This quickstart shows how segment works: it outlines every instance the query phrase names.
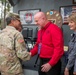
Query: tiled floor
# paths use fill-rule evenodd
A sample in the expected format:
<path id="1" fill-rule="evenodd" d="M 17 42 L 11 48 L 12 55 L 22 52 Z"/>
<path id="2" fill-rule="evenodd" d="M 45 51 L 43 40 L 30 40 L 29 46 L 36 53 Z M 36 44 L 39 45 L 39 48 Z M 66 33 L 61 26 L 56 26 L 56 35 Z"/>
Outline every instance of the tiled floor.
<path id="1" fill-rule="evenodd" d="M 38 72 L 33 70 L 24 69 L 24 75 L 38 75 Z M 64 75 L 62 72 L 61 75 Z"/>
<path id="2" fill-rule="evenodd" d="M 24 69 L 24 75 L 38 75 L 38 72 L 33 70 Z"/>

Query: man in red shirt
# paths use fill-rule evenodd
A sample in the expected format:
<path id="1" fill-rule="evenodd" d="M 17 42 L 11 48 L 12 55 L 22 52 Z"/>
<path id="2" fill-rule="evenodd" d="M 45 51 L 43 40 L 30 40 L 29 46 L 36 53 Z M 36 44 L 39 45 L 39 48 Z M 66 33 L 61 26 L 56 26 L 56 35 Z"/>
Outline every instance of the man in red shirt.
<path id="1" fill-rule="evenodd" d="M 39 75 L 60 75 L 61 69 L 61 61 L 60 60 L 63 54 L 64 54 L 63 45 L 64 47 L 63 40 L 63 35 L 61 29 L 56 25 L 48 21 L 46 16 L 43 12 L 39 12 L 35 14 L 34 19 L 37 25 L 41 28 L 38 32 L 37 41 L 33 49 L 30 51 L 31 55 L 32 56 L 36 55 L 38 53 L 40 58 L 39 73 Z"/>

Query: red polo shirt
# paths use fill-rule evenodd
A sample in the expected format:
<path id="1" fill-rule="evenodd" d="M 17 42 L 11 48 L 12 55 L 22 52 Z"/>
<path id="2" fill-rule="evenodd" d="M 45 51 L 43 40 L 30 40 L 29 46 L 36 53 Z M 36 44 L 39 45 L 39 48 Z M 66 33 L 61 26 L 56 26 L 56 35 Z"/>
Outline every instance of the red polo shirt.
<path id="1" fill-rule="evenodd" d="M 48 63 L 52 66 L 54 66 L 59 60 L 62 56 L 64 52 L 64 48 L 63 50 L 64 46 L 63 37 L 62 31 L 59 27 L 54 24 L 53 25 L 50 21 L 49 23 L 47 23 L 45 27 L 42 29 L 38 31 L 38 36 L 37 41 L 34 47 L 31 51 L 32 56 L 33 56 L 38 53 L 38 44 L 41 43 L 42 45 L 41 46 L 40 53 L 39 57 L 40 55 L 40 58 L 51 58 L 49 62 Z"/>

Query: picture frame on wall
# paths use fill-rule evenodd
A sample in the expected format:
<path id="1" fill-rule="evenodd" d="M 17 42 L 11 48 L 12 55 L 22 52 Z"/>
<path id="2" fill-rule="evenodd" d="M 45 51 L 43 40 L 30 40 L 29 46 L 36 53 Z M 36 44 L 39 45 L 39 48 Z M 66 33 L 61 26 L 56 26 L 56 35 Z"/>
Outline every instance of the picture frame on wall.
<path id="1" fill-rule="evenodd" d="M 61 14 L 63 22 L 63 24 L 68 24 L 68 20 L 67 20 L 69 15 L 73 13 L 76 13 L 76 5 L 70 5 L 68 6 L 60 6 L 59 10 Z"/>
<path id="2" fill-rule="evenodd" d="M 42 10 L 40 9 L 26 9 L 24 10 L 19 10 L 18 12 L 20 16 L 21 23 L 22 25 L 29 24 L 35 24 L 34 17 L 34 15 L 38 12 Z"/>
<path id="3" fill-rule="evenodd" d="M 76 4 L 76 0 L 72 0 L 73 4 Z"/>

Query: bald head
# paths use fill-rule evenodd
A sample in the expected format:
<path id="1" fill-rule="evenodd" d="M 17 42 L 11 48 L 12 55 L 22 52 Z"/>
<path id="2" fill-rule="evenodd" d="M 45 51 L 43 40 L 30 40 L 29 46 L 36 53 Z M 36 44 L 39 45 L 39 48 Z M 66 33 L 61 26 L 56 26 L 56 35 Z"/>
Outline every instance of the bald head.
<path id="1" fill-rule="evenodd" d="M 37 25 L 41 26 L 39 27 L 44 27 L 47 23 L 48 21 L 46 16 L 44 12 L 39 12 L 34 15 L 34 19 Z"/>
<path id="2" fill-rule="evenodd" d="M 42 17 L 46 19 L 46 17 L 45 13 L 41 12 L 39 12 L 35 14 L 34 17 L 34 18 L 38 17 L 41 18 Z"/>

